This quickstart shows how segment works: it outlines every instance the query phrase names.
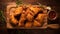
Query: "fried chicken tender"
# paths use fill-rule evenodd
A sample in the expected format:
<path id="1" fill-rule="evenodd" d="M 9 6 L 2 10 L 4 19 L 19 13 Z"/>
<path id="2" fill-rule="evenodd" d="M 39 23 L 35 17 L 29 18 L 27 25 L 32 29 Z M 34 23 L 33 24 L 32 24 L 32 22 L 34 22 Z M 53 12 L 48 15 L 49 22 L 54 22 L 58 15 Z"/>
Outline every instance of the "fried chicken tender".
<path id="1" fill-rule="evenodd" d="M 31 8 L 30 6 L 31 11 L 35 14 L 37 14 L 41 9 L 42 8 L 38 8 L 36 5 L 36 7 L 32 6 Z"/>
<path id="2" fill-rule="evenodd" d="M 26 17 L 28 21 L 32 21 L 33 20 L 33 16 L 30 14 L 29 13 Z"/>
<path id="3" fill-rule="evenodd" d="M 46 14 L 38 14 L 37 18 L 35 19 L 39 22 L 42 23 L 44 21 L 44 17 L 46 17 Z"/>
<path id="4" fill-rule="evenodd" d="M 27 8 L 26 13 L 27 14 L 32 14 L 30 15 L 34 16 L 34 14 L 30 8 Z"/>
<path id="5" fill-rule="evenodd" d="M 18 15 L 16 14 L 21 14 L 23 10 L 23 8 L 21 7 L 16 8 L 15 10 L 11 10 L 14 12 L 12 14 L 10 11 L 10 20 L 15 24 L 19 23 L 18 22 L 18 21 L 14 16 Z"/>
<path id="6" fill-rule="evenodd" d="M 36 27 L 40 27 L 41 26 L 40 22 L 39 22 L 35 20 L 34 21 L 33 26 Z"/>
<path id="7" fill-rule="evenodd" d="M 22 14 L 20 18 L 18 26 L 24 26 L 24 22 L 26 19 L 26 18 L 25 14 Z"/>
<path id="8" fill-rule="evenodd" d="M 26 28 L 32 27 L 32 22 L 27 21 L 25 25 Z"/>
<path id="9" fill-rule="evenodd" d="M 14 17 L 14 15 L 11 15 L 10 18 L 11 22 L 15 24 L 19 23 L 18 22 Z"/>
<path id="10" fill-rule="evenodd" d="M 16 8 L 15 12 L 14 10 L 14 15 L 21 14 L 23 10 L 23 7 L 19 7 L 17 8 Z"/>

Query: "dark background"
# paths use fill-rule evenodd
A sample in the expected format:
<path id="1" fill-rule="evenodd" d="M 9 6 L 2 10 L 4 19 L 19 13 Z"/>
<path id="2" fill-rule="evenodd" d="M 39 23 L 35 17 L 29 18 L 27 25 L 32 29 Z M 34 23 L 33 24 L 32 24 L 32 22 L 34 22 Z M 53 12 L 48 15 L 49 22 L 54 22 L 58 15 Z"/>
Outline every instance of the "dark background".
<path id="1" fill-rule="evenodd" d="M 60 30 L 58 29 L 53 29 L 49 28 L 45 29 L 11 29 L 1 28 L 0 26 L 0 33 L 3 34 L 20 34 L 18 33 L 23 34 L 59 34 Z M 40 3 L 45 5 L 50 6 L 58 13 L 58 17 L 55 21 L 54 19 L 54 23 L 59 24 L 60 24 L 60 1 L 58 0 L 40 0 L 36 1 L 37 2 L 41 2 Z M 4 11 L 4 10 L 6 7 L 5 8 L 5 3 L 9 1 L 9 2 L 13 2 L 17 0 L 0 0 L 0 9 Z M 34 1 L 34 3 L 32 1 L 32 4 L 36 4 L 35 3 Z M 49 22 L 50 22 L 50 21 L 49 20 Z"/>

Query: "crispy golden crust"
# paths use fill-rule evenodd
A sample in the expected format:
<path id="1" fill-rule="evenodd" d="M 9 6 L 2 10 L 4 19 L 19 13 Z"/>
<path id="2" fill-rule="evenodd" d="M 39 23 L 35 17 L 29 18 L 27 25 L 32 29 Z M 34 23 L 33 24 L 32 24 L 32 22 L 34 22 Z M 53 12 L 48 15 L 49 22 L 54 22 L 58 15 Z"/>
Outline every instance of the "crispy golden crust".
<path id="1" fill-rule="evenodd" d="M 25 16 L 26 18 L 25 14 L 22 14 L 20 18 L 18 26 L 24 26 L 24 21 L 26 20 Z"/>
<path id="2" fill-rule="evenodd" d="M 28 21 L 32 21 L 33 20 L 33 16 L 30 14 L 29 13 L 26 17 Z"/>
<path id="3" fill-rule="evenodd" d="M 15 12 L 14 10 L 14 15 L 21 14 L 23 11 L 23 7 L 19 7 L 17 8 L 16 8 Z"/>
<path id="4" fill-rule="evenodd" d="M 13 12 L 14 13 L 10 13 L 10 20 L 15 24 L 19 23 L 18 22 L 18 20 L 16 20 L 16 18 L 14 16 L 21 13 L 23 9 L 22 7 L 20 7 L 16 8 Z"/>
<path id="5" fill-rule="evenodd" d="M 35 19 L 42 23 L 42 21 L 43 21 L 45 16 L 47 15 L 45 14 L 38 14 L 37 18 Z"/>
<path id="6" fill-rule="evenodd" d="M 15 24 L 19 23 L 18 22 L 14 17 L 12 14 L 10 17 L 11 22 Z"/>
<path id="7" fill-rule="evenodd" d="M 41 9 L 42 8 L 34 7 L 33 6 L 29 8 L 35 13 L 33 14 L 37 14 Z"/>
<path id="8" fill-rule="evenodd" d="M 32 22 L 26 22 L 25 27 L 27 28 L 32 27 Z"/>
<path id="9" fill-rule="evenodd" d="M 41 25 L 41 23 L 35 20 L 34 19 L 33 26 L 38 27 L 42 26 Z"/>

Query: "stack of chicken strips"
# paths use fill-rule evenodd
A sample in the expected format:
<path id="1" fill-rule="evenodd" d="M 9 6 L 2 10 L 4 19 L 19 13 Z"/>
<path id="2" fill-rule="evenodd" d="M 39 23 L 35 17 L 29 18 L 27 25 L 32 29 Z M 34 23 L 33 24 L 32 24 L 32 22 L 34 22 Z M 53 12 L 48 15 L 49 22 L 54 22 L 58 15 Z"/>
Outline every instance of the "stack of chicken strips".
<path id="1" fill-rule="evenodd" d="M 23 27 L 27 28 L 31 27 L 29 28 L 34 27 L 41 27 L 45 22 L 45 17 L 47 17 L 47 10 L 43 8 L 42 8 L 38 5 L 34 5 L 28 4 L 30 5 L 21 5 L 11 10 L 10 16 L 10 20 L 11 22 L 19 27 Z"/>

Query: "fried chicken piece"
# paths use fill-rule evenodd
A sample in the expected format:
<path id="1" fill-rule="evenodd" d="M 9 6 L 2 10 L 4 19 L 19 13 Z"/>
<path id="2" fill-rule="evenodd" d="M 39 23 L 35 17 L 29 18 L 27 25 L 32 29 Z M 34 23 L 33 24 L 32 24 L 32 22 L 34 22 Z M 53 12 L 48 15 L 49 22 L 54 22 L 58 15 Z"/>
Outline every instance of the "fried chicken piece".
<path id="1" fill-rule="evenodd" d="M 31 8 L 30 6 L 31 11 L 35 14 L 37 14 L 41 9 L 42 8 L 38 8 L 36 5 L 36 7 L 32 6 Z"/>
<path id="2" fill-rule="evenodd" d="M 32 21 L 33 20 L 33 16 L 31 14 L 27 14 L 26 18 L 27 18 L 28 21 Z"/>
<path id="3" fill-rule="evenodd" d="M 14 10 L 14 15 L 21 14 L 23 11 L 23 7 L 19 7 L 17 8 L 16 8 L 15 12 Z"/>
<path id="4" fill-rule="evenodd" d="M 35 19 L 42 24 L 46 16 L 46 14 L 38 14 L 37 18 Z"/>
<path id="5" fill-rule="evenodd" d="M 15 24 L 19 23 L 18 22 L 14 17 L 14 15 L 11 15 L 10 18 L 11 22 Z"/>
<path id="6" fill-rule="evenodd" d="M 33 26 L 36 27 L 40 27 L 41 25 L 38 21 L 34 20 Z"/>
<path id="7" fill-rule="evenodd" d="M 18 20 L 14 17 L 17 15 L 22 13 L 23 8 L 21 7 L 17 7 L 19 8 L 16 8 L 12 10 L 14 12 L 10 12 L 10 20 L 15 24 L 19 23 L 18 22 Z"/>
<path id="8" fill-rule="evenodd" d="M 24 26 L 24 22 L 26 19 L 26 18 L 25 14 L 21 14 L 21 15 L 18 26 Z"/>
<path id="9" fill-rule="evenodd" d="M 32 22 L 28 22 L 28 20 L 25 25 L 26 28 L 32 27 Z"/>
<path id="10" fill-rule="evenodd" d="M 30 15 L 34 16 L 34 14 L 30 8 L 27 8 L 26 13 L 28 14 L 32 14 Z"/>

